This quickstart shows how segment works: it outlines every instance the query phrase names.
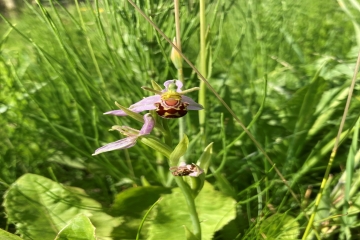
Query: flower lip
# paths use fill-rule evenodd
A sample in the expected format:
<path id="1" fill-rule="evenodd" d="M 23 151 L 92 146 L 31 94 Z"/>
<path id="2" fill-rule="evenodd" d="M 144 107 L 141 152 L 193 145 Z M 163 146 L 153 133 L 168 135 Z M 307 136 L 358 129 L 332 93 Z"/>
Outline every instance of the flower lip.
<path id="1" fill-rule="evenodd" d="M 126 126 L 113 126 L 112 130 L 117 130 L 123 134 L 128 136 L 126 138 L 107 144 L 95 150 L 94 154 L 91 155 L 97 155 L 101 153 L 116 150 L 126 149 L 132 147 L 136 144 L 138 138 L 142 136 L 150 134 L 150 133 L 154 127 L 155 123 L 150 113 L 148 113 L 144 115 L 144 124 L 141 129 L 140 131 Z"/>
<path id="2" fill-rule="evenodd" d="M 130 106 L 129 109 L 130 110 L 137 113 L 144 111 L 151 110 L 156 110 L 156 104 L 165 101 L 169 101 L 169 99 L 176 101 L 180 101 L 180 102 L 188 104 L 186 107 L 186 110 L 202 110 L 203 106 L 197 103 L 191 98 L 184 95 L 186 93 L 197 89 L 199 88 L 189 89 L 182 92 L 183 83 L 178 80 L 168 80 L 164 82 L 165 89 L 160 92 L 149 88 L 143 88 L 150 91 L 156 93 L 156 95 L 146 97 Z M 108 114 L 119 116 L 126 116 L 127 114 L 122 110 L 114 110 L 103 113 Z"/>

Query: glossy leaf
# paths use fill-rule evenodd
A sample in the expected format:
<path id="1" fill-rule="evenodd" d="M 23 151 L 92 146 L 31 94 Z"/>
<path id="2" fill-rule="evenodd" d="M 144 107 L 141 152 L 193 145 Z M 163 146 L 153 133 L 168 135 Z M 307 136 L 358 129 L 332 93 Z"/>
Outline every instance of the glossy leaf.
<path id="1" fill-rule="evenodd" d="M 2 229 L 0 229 L 0 240 L 20 240 L 22 239 L 18 236 L 14 234 L 8 232 Z"/>
<path id="2" fill-rule="evenodd" d="M 41 176 L 33 174 L 25 174 L 12 184 L 5 194 L 5 198 L 4 205 L 9 221 L 15 224 L 18 231 L 25 239 L 30 239 L 53 240 L 61 229 L 65 227 L 73 218 L 79 214 L 83 214 L 89 217 L 96 228 L 96 234 L 104 239 L 110 235 L 114 227 L 120 224 L 120 219 L 112 217 L 101 211 L 101 204 L 90 198 L 86 194 L 81 188 L 67 187 Z"/>
<path id="3" fill-rule="evenodd" d="M 80 214 L 72 219 L 59 233 L 55 239 L 56 240 L 96 240 L 95 232 L 95 228 L 92 224 L 88 217 L 82 214 Z"/>
<path id="4" fill-rule="evenodd" d="M 122 216 L 125 220 L 121 225 L 114 229 L 112 236 L 116 239 L 135 239 L 137 232 L 145 213 L 162 195 L 171 193 L 171 190 L 163 187 L 153 186 L 148 186 L 144 187 L 137 187 L 128 189 L 122 192 L 117 195 L 110 211 L 113 215 L 118 216 Z M 144 224 L 141 231 L 141 236 L 146 235 L 148 226 L 148 222 L 146 220 Z"/>
<path id="5" fill-rule="evenodd" d="M 179 188 L 174 189 L 172 194 L 164 196 L 162 200 L 156 208 L 157 210 L 157 214 L 152 223 L 149 229 L 149 235 L 148 239 L 154 240 L 161 239 L 186 239 L 185 233 L 182 227 L 184 225 L 191 230 L 192 226 L 186 203 L 183 195 Z M 215 232 L 219 230 L 236 216 L 235 207 L 236 203 L 234 199 L 228 197 L 217 191 L 215 191 L 213 186 L 206 182 L 203 189 L 199 194 L 195 201 L 197 210 L 201 224 L 202 232 L 202 239 L 211 239 Z"/>

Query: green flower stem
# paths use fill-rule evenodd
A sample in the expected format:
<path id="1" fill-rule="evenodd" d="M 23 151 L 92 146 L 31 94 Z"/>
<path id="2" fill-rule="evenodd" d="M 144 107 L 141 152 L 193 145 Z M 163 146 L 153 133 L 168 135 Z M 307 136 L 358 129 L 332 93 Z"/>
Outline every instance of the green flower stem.
<path id="1" fill-rule="evenodd" d="M 205 7 L 205 0 L 200 0 L 200 14 L 199 12 L 200 18 L 200 63 L 199 70 L 202 75 L 206 77 L 207 75 L 206 70 L 207 72 L 206 65 L 206 28 Z M 199 98 L 198 100 L 199 104 L 203 105 L 204 109 L 206 109 L 206 89 L 205 82 L 201 80 L 200 85 Z M 199 111 L 199 117 L 200 131 L 203 135 L 202 140 L 203 138 L 203 144 L 205 144 L 206 135 L 205 130 L 205 122 L 206 118 L 205 111 Z"/>
<path id="2" fill-rule="evenodd" d="M 164 166 L 164 156 L 158 152 L 155 152 L 156 156 L 157 171 L 158 177 L 162 184 L 162 185 L 166 186 L 167 182 L 167 177 L 168 169 L 165 169 Z"/>
<path id="3" fill-rule="evenodd" d="M 156 158 L 157 166 L 157 170 L 162 183 L 165 186 L 171 186 L 169 185 L 168 185 L 169 179 L 165 176 L 168 176 L 168 169 L 165 169 L 164 166 L 164 161 L 165 163 L 163 156 L 158 152 L 156 152 L 157 160 Z M 161 133 L 163 133 L 163 137 L 165 144 L 171 148 L 172 146 L 172 133 L 167 121 L 168 120 L 162 119 L 160 119 L 160 120 L 165 131 Z M 170 151 L 169 156 L 171 153 Z"/>
<path id="4" fill-rule="evenodd" d="M 186 202 L 187 203 L 193 227 L 193 234 L 200 240 L 201 238 L 201 228 L 199 218 L 196 209 L 194 198 L 192 194 L 191 190 L 187 184 L 186 184 L 182 178 L 183 177 L 175 177 L 175 180 L 177 184 L 181 190 L 185 198 Z"/>
<path id="5" fill-rule="evenodd" d="M 165 119 L 161 119 L 162 123 L 162 125 L 165 130 L 163 133 L 164 140 L 167 145 L 171 147 L 172 147 L 172 142 L 173 138 L 172 136 L 172 132 L 170 128 L 167 120 Z"/>

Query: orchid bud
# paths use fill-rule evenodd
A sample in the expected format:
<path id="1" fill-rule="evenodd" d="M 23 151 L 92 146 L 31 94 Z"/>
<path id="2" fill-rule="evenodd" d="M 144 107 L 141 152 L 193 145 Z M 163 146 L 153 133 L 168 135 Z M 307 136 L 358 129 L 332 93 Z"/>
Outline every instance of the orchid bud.
<path id="1" fill-rule="evenodd" d="M 173 63 L 176 68 L 177 69 L 183 68 L 182 67 L 182 60 L 183 62 L 182 58 L 177 50 L 173 47 L 172 48 L 170 57 Z M 176 42 L 176 38 L 173 39 L 173 43 L 177 48 L 178 46 Z"/>

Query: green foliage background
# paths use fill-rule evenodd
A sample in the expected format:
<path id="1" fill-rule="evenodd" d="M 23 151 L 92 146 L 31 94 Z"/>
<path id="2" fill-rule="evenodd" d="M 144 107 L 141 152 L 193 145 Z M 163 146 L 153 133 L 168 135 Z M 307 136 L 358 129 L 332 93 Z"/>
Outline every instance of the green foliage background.
<path id="1" fill-rule="evenodd" d="M 307 222 L 300 207 L 309 213 L 323 177 L 344 108 L 348 89 L 354 69 L 360 39 L 358 14 L 360 9 L 355 1 L 273 1 L 240 0 L 236 1 L 207 1 L 209 70 L 208 80 L 247 126 L 260 113 L 250 130 L 258 142 L 262 145 L 293 188 L 301 202 L 301 207 L 287 194 L 287 189 L 252 142 L 212 94 L 208 93 L 206 145 L 214 141 L 211 170 L 214 174 L 206 179 L 222 194 L 232 197 L 237 203 L 237 217 L 222 229 L 214 228 L 215 239 L 261 239 L 260 229 L 274 237 L 298 235 L 267 226 L 273 221 L 260 221 L 268 217 L 298 220 L 291 227 L 296 228 L 295 233 L 302 232 Z M 165 80 L 176 78 L 176 71 L 169 58 L 171 47 L 126 1 L 96 1 L 92 3 L 76 3 L 65 7 L 51 2 L 42 7 L 28 4 L 20 14 L 4 18 L 0 23 L 1 40 L 0 45 L 0 193 L 4 194 L 15 181 L 26 173 L 38 174 L 65 185 L 84 189 L 87 195 L 101 204 L 105 212 L 114 204 L 117 194 L 128 188 L 148 184 L 156 186 L 171 187 L 172 183 L 158 172 L 163 163 L 152 150 L 140 144 L 129 150 L 111 152 L 94 157 L 90 156 L 97 147 L 121 138 L 117 133 L 106 131 L 113 125 L 124 125 L 140 128 L 139 124 L 129 119 L 102 115 L 102 113 L 115 108 L 114 100 L 126 107 L 147 95 L 140 87 L 151 86 L 152 79 L 161 85 Z M 343 172 L 351 144 L 359 140 L 351 134 L 359 129 L 351 130 L 359 116 L 358 84 L 345 126 L 344 139 L 336 157 L 329 186 L 326 217 L 331 219 L 321 236 L 330 239 L 344 239 L 349 236 L 358 236 L 359 230 L 355 220 L 349 221 L 334 216 L 341 213 L 344 202 L 339 205 L 335 200 L 340 196 Z M 182 1 L 181 6 L 181 19 L 183 52 L 193 63 L 197 63 L 199 48 L 198 1 Z M 172 2 L 158 0 L 136 2 L 170 39 L 175 35 Z M 199 126 L 196 112 L 190 112 L 186 118 L 188 135 L 191 142 L 186 157 L 190 163 L 199 159 L 204 147 L 197 138 Z M 199 81 L 191 68 L 185 65 L 186 88 L 198 86 Z M 353 178 L 347 178 L 352 184 L 352 202 L 358 202 L 356 171 Z M 128 220 L 128 228 L 135 232 L 139 222 L 132 216 L 121 216 Z M 2 214 L 0 228 L 14 232 L 14 228 Z M 170 124 L 175 137 L 177 132 L 177 122 L 173 120 Z M 312 193 L 305 198 L 308 186 L 313 186 Z M 159 225 L 154 224 L 153 228 L 148 228 L 151 235 Z M 352 217 L 356 217 L 359 208 L 354 207 Z M 359 157 L 355 148 L 355 168 Z M 194 92 L 189 97 L 198 98 Z M 222 165 L 220 173 L 215 170 Z"/>

